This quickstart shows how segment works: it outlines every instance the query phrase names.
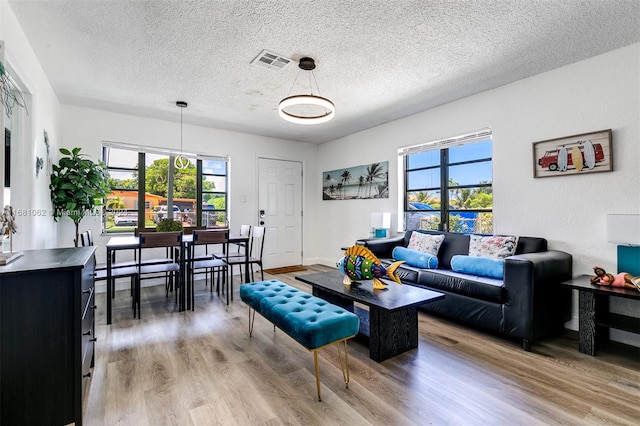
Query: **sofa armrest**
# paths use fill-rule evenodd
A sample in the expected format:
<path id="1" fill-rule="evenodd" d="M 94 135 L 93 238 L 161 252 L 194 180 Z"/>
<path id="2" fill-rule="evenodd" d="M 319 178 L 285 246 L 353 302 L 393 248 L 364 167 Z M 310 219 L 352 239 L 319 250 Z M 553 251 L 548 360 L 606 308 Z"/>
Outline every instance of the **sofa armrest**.
<path id="1" fill-rule="evenodd" d="M 404 235 L 400 236 L 397 236 L 386 238 L 366 240 L 363 245 L 369 249 L 373 254 L 379 258 L 392 258 L 392 254 L 393 250 L 396 246 L 404 246 Z"/>
<path id="2" fill-rule="evenodd" d="M 571 308 L 571 293 L 559 284 L 572 278 L 572 256 L 565 252 L 553 250 L 543 252 L 529 253 L 506 257 L 504 267 L 504 283 L 506 294 L 506 301 L 504 305 L 504 331 L 509 334 L 523 337 L 525 346 L 534 339 L 543 334 L 555 331 L 563 325 Z"/>

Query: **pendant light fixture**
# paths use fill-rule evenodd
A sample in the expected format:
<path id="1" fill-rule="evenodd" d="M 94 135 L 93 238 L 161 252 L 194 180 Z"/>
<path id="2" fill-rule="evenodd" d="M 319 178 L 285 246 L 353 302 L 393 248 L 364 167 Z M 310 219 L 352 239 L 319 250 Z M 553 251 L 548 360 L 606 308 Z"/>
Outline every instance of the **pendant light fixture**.
<path id="1" fill-rule="evenodd" d="M 190 160 L 183 155 L 183 109 L 189 105 L 183 101 L 177 101 L 176 106 L 180 108 L 180 154 L 175 158 L 174 163 L 175 167 L 180 170 L 185 169 L 189 166 Z"/>
<path id="2" fill-rule="evenodd" d="M 314 59 L 308 57 L 304 57 L 299 60 L 299 66 L 300 70 L 309 71 L 309 78 L 310 94 L 306 95 L 302 94 L 298 95 L 289 96 L 281 100 L 278 108 L 280 117 L 287 121 L 297 124 L 302 124 L 307 125 L 324 123 L 333 119 L 335 115 L 335 106 L 330 100 L 319 95 L 320 91 L 313 71 L 316 67 Z M 314 81 L 318 95 L 314 95 Z M 300 73 L 298 70 L 294 85 Z"/>

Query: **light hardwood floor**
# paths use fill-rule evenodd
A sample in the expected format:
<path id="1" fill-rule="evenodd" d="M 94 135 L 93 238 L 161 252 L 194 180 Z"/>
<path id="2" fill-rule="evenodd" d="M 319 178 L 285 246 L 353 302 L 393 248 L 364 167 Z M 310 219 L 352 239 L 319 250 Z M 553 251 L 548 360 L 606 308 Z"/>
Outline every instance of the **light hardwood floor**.
<path id="1" fill-rule="evenodd" d="M 84 416 L 86 425 L 276 425 L 287 424 L 410 425 L 603 424 L 640 424 L 640 358 L 637 351 L 610 352 L 591 357 L 578 352 L 576 338 L 564 337 L 546 339 L 534 344 L 532 352 L 523 352 L 519 342 L 511 341 L 419 312 L 419 348 L 379 364 L 369 359 L 367 347 L 357 341 L 349 343 L 350 387 L 345 389 L 336 348 L 325 348 L 319 354 L 323 401 L 316 398 L 313 355 L 263 318 L 256 316 L 253 338 L 248 336 L 248 308 L 240 299 L 235 285 L 235 300 L 228 305 L 201 282 L 196 284 L 196 308 L 194 312 L 175 312 L 173 294 L 166 300 L 163 287 L 142 288 L 142 320 L 133 320 L 128 291 L 117 291 L 114 307 L 114 324 L 105 326 L 105 294 L 98 294 L 96 361 L 92 380 L 86 394 Z M 312 265 L 307 271 L 269 276 L 310 292 L 310 287 L 294 279 L 295 275 L 330 269 Z"/>

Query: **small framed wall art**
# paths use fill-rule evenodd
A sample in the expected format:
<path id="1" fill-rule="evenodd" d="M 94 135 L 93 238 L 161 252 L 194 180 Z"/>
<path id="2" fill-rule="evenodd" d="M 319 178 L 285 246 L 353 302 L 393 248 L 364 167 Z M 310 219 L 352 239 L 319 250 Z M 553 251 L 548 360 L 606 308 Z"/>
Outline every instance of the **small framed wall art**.
<path id="1" fill-rule="evenodd" d="M 613 170 L 613 162 L 611 142 L 612 129 L 608 129 L 594 132 L 541 141 L 533 143 L 533 172 L 534 178 L 570 175 L 578 175 L 599 172 L 609 172 Z"/>

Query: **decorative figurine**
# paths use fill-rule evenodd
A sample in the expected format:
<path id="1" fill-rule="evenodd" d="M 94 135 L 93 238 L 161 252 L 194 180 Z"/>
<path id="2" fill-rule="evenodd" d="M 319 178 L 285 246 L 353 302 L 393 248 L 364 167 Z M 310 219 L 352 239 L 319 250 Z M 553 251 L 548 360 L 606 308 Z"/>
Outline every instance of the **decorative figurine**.
<path id="1" fill-rule="evenodd" d="M 594 266 L 593 269 L 596 276 L 591 278 L 591 283 L 606 286 L 636 289 L 640 291 L 640 276 L 634 277 L 630 274 L 625 272 L 621 272 L 616 275 L 611 274 L 606 272 L 602 267 Z"/>
<path id="2" fill-rule="evenodd" d="M 398 261 L 393 263 L 386 269 L 377 257 L 366 247 L 354 245 L 345 251 L 345 256 L 336 263 L 339 270 L 345 273 L 343 284 L 348 287 L 353 281 L 373 279 L 373 289 L 384 289 L 386 284 L 379 279 L 386 275 L 398 284 L 402 284 L 399 277 L 396 272 L 397 268 L 405 261 Z"/>
<path id="3" fill-rule="evenodd" d="M 17 233 L 17 226 L 15 222 L 15 213 L 13 209 L 10 205 L 6 205 L 2 214 L 0 214 L 0 221 L 1 227 L 0 232 L 4 236 L 8 236 L 10 243 L 10 252 L 13 252 L 12 247 L 12 234 Z"/>

